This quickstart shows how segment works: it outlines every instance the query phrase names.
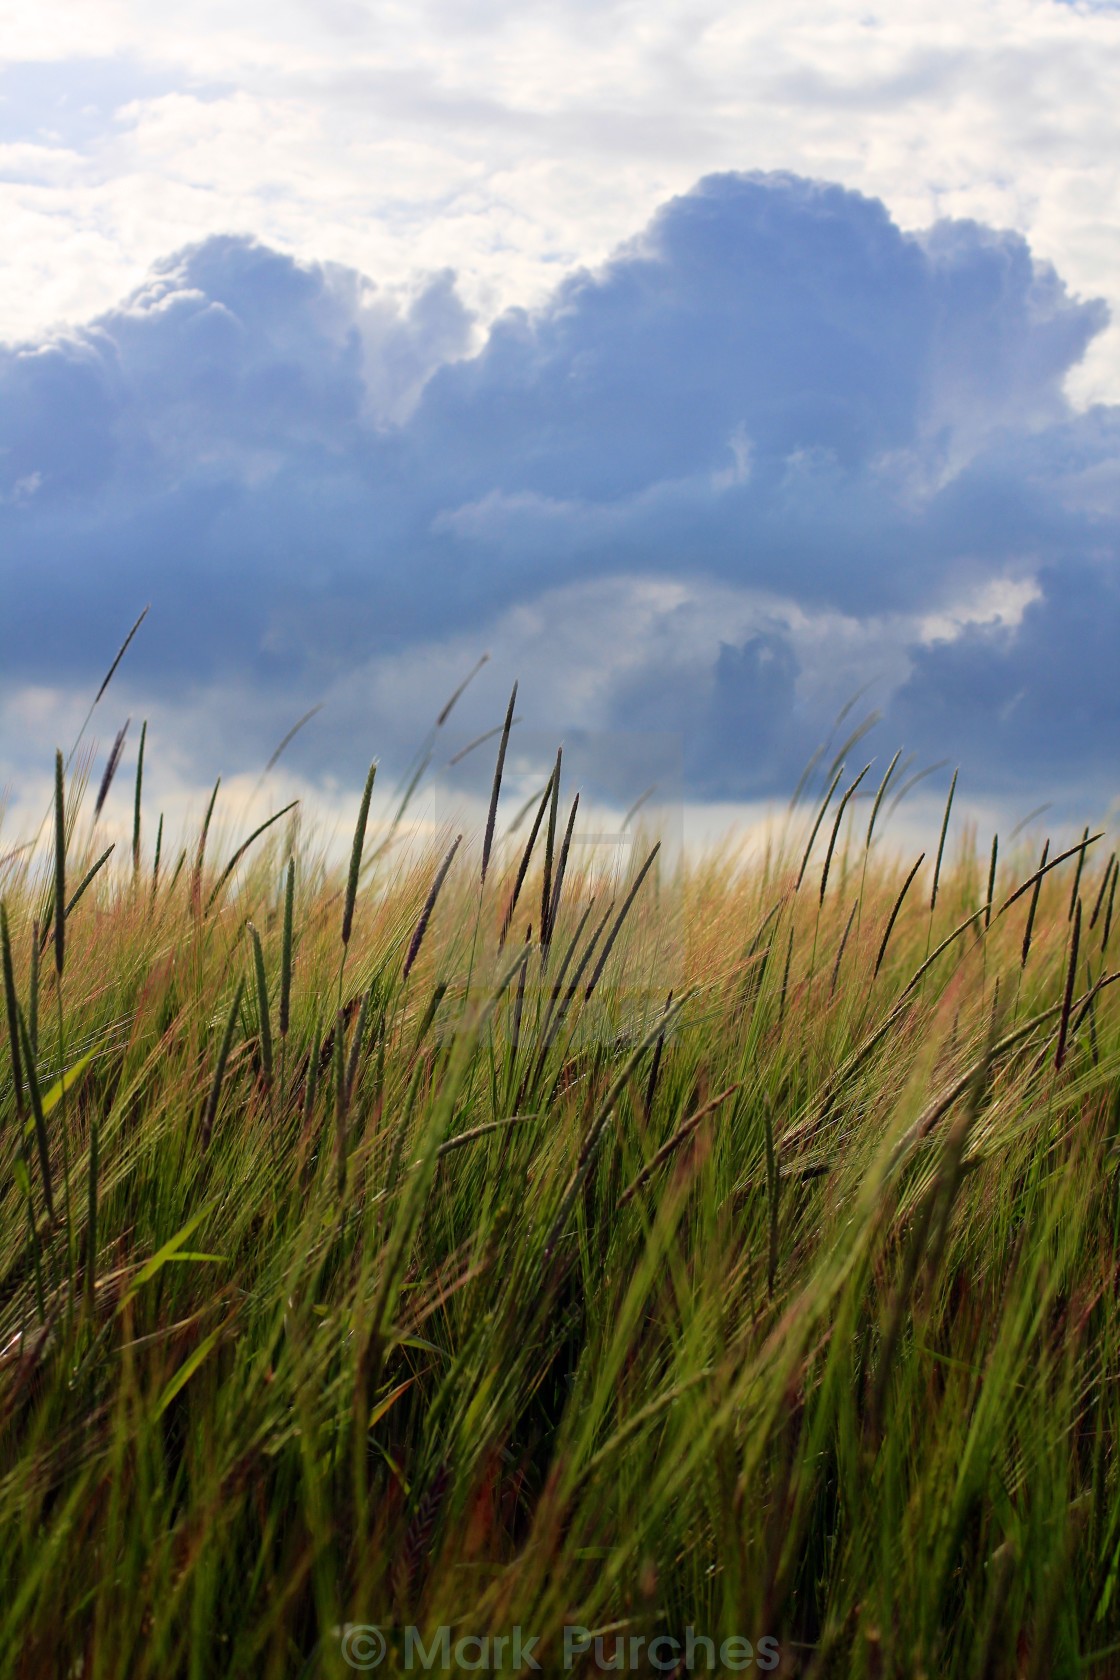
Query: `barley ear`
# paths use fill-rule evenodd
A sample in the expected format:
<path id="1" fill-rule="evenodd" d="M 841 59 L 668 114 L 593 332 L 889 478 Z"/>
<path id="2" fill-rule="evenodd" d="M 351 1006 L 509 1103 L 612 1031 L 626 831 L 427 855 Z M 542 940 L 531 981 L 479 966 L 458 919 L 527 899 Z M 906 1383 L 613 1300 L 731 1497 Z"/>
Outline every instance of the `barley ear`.
<path id="1" fill-rule="evenodd" d="M 407 979 L 420 950 L 427 928 L 442 886 L 463 836 L 459 834 L 453 842 L 437 871 L 412 937 L 406 957 L 403 969 L 402 979 Z"/>
<path id="2" fill-rule="evenodd" d="M 984 919 L 985 931 L 990 927 L 998 858 L 998 832 L 993 837 L 990 859 L 989 873 L 986 897 L 984 907 Z"/>
<path id="3" fill-rule="evenodd" d="M 378 766 L 375 760 L 369 767 L 359 810 L 352 846 L 341 935 L 343 945 L 348 946 L 352 930 L 362 855 L 372 791 Z"/>
<path id="4" fill-rule="evenodd" d="M 493 842 L 496 816 L 509 737 L 512 726 L 518 686 L 516 680 L 513 686 L 501 735 L 484 838 L 481 868 L 481 883 L 485 883 Z"/>
<path id="5" fill-rule="evenodd" d="M 281 979 L 279 1005 L 279 1033 L 282 1039 L 286 1037 L 289 1029 L 291 980 L 292 976 L 292 953 L 295 869 L 294 859 L 289 858 L 286 872 L 281 961 Z"/>
<path id="6" fill-rule="evenodd" d="M 265 1084 L 271 1086 L 273 1074 L 273 1047 L 267 982 L 262 945 L 258 929 L 251 921 L 248 925 L 252 943 L 257 997 L 261 1055 Z"/>
<path id="7" fill-rule="evenodd" d="M 873 978 L 877 975 L 883 962 L 894 925 L 908 891 L 925 857 L 924 851 L 916 861 L 904 883 L 893 908 L 885 930 L 874 967 Z"/>
<path id="8" fill-rule="evenodd" d="M 0 901 L 0 955 L 2 963 L 10 1054 L 15 1092 L 17 1119 L 22 1123 L 24 1116 L 23 1082 L 17 1000 L 6 906 Z"/>
<path id="9" fill-rule="evenodd" d="M 932 885 L 930 904 L 931 916 L 935 908 L 942 865 L 953 800 L 960 767 L 954 770 L 949 789 L 941 827 Z"/>
<path id="10" fill-rule="evenodd" d="M 60 980 L 64 970 L 66 914 L 65 875 L 66 846 L 63 759 L 61 751 L 57 749 L 55 771 L 55 795 L 54 902 L 55 908 L 54 947 L 56 972 Z"/>
<path id="11" fill-rule="evenodd" d="M 1055 1059 L 1055 1071 L 1060 1071 L 1065 1057 L 1070 1017 L 1076 978 L 1082 915 L 1081 901 L 1079 896 L 1075 903 L 1070 942 L 1069 957 Z"/>
<path id="12" fill-rule="evenodd" d="M 1082 838 L 1078 848 L 1078 857 L 1072 887 L 1067 920 L 1072 921 L 1074 914 L 1075 906 L 1078 901 L 1080 884 L 1089 838 L 1090 830 L 1087 825 L 1083 831 Z"/>
<path id="13" fill-rule="evenodd" d="M 147 723 L 146 719 L 142 724 L 138 750 L 135 781 L 132 847 L 132 855 L 134 872 L 139 870 L 141 822 L 141 804 L 144 756 Z"/>
<path id="14" fill-rule="evenodd" d="M 880 784 L 874 800 L 868 827 L 865 844 L 866 848 L 870 848 L 875 825 L 885 792 L 901 756 L 902 748 L 899 748 L 895 753 Z"/>
<path id="15" fill-rule="evenodd" d="M 244 987 L 244 980 L 239 978 L 225 1025 L 201 1128 L 200 1147 L 204 1151 L 208 1148 L 219 1103 L 222 1085 L 229 1056 Z"/>
<path id="16" fill-rule="evenodd" d="M 1048 838 L 1044 843 L 1039 870 L 1036 876 L 1029 905 L 1021 953 L 1021 968 L 1025 968 L 1029 956 L 1034 924 L 1041 889 L 1042 873 L 1046 867 L 1050 843 Z"/>

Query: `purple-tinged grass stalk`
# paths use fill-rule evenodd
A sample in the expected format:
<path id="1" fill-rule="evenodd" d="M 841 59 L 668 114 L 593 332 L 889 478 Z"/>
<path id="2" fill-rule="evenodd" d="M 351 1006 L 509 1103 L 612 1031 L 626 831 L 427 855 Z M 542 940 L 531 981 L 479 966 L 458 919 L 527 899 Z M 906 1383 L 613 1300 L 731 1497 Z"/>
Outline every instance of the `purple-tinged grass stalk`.
<path id="1" fill-rule="evenodd" d="M 550 1028 L 559 1029 L 566 1018 L 577 993 L 581 981 L 614 909 L 613 899 L 603 913 L 577 963 L 571 980 L 554 1018 L 549 1018 L 542 1032 L 542 1048 L 541 1067 L 551 1036 Z M 559 975 L 553 991 L 554 999 L 560 982 Z"/>
<path id="2" fill-rule="evenodd" d="M 54 874 L 54 903 L 56 910 L 54 921 L 54 950 L 56 974 L 60 983 L 63 975 L 65 954 L 66 854 L 65 805 L 63 759 L 61 750 L 56 750 L 54 810 L 55 815 Z"/>
<path id="3" fill-rule="evenodd" d="M 128 718 L 117 734 L 108 758 L 96 798 L 94 812 L 95 824 L 104 806 L 119 764 L 128 728 L 131 720 Z"/>
<path id="4" fill-rule="evenodd" d="M 584 994 L 584 1002 L 589 1000 L 603 972 L 617 938 L 641 887 L 661 848 L 661 841 L 657 840 L 636 877 L 621 907 L 608 935 Z"/>
<path id="5" fill-rule="evenodd" d="M 455 767 L 471 753 L 502 734 L 504 725 L 499 724 L 492 727 L 473 739 L 466 745 L 455 753 L 447 762 L 448 768 Z M 514 726 L 522 720 L 516 716 L 511 720 Z"/>
<path id="6" fill-rule="evenodd" d="M 830 778 L 838 767 L 842 766 L 851 752 L 881 721 L 881 714 L 874 710 L 865 716 L 844 741 L 834 756 L 827 773 Z M 833 734 L 869 687 L 867 682 L 852 697 L 836 718 L 833 728 Z"/>
<path id="7" fill-rule="evenodd" d="M 319 702 L 302 715 L 298 721 L 288 730 L 270 757 L 265 766 L 262 778 L 270 773 L 287 747 L 295 737 L 323 708 L 325 702 Z"/>
<path id="8" fill-rule="evenodd" d="M 1021 952 L 1021 970 L 1025 969 L 1031 946 L 1034 925 L 1041 888 L 1043 873 L 1046 867 L 1050 842 L 1048 837 L 1044 843 L 1039 870 L 1036 874 L 1028 910 Z"/>
<path id="9" fill-rule="evenodd" d="M 0 901 L 0 962 L 3 974 L 10 1057 L 12 1066 L 17 1118 L 21 1128 L 25 1113 L 17 999 L 6 903 Z"/>
<path id="10" fill-rule="evenodd" d="M 319 1067 L 322 1045 L 322 1021 L 317 1017 L 312 1038 L 312 1046 L 308 1062 L 301 1119 L 304 1132 L 308 1128 L 314 1110 L 319 1073 Z"/>
<path id="11" fill-rule="evenodd" d="M 66 1066 L 63 997 L 63 981 L 65 961 L 66 899 L 66 815 L 63 757 L 60 748 L 56 753 L 55 767 L 54 902 L 54 945 L 58 1042 L 58 1059 L 61 1083 L 60 1137 L 62 1145 L 64 1202 L 65 1208 L 68 1264 L 72 1294 L 75 1280 L 74 1228 L 71 1213 L 68 1126 L 65 1070 Z"/>
<path id="12" fill-rule="evenodd" d="M 1116 861 L 1116 852 L 1111 853 L 1106 866 L 1088 925 L 1090 930 L 1095 926 L 1101 911 L 1109 885 L 1112 871 Z"/>
<path id="13" fill-rule="evenodd" d="M 893 929 L 904 900 L 925 856 L 923 851 L 912 867 L 896 900 L 886 927 L 874 966 L 873 979 L 877 976 L 885 956 Z"/>
<path id="14" fill-rule="evenodd" d="M 493 842 L 498 804 L 509 738 L 512 727 L 518 684 L 514 681 L 500 740 L 484 836 L 481 866 L 481 885 L 485 883 Z"/>
<path id="15" fill-rule="evenodd" d="M 290 1023 L 290 1010 L 292 971 L 295 866 L 294 857 L 289 857 L 285 875 L 284 905 L 282 926 L 280 987 L 278 1005 L 278 1031 L 281 1043 L 280 1110 L 282 1115 L 285 1107 L 288 1036 Z"/>
<path id="16" fill-rule="evenodd" d="M 144 757 L 146 738 L 147 720 L 143 720 L 138 747 L 134 789 L 132 849 L 132 858 L 134 875 L 138 872 L 140 861 L 142 792 Z"/>
<path id="17" fill-rule="evenodd" d="M 295 868 L 294 858 L 290 857 L 286 869 L 281 954 L 281 975 L 278 1017 L 278 1028 L 281 1039 L 286 1039 L 289 1031 L 292 970 Z"/>
<path id="18" fill-rule="evenodd" d="M 271 1087 L 273 1076 L 273 1047 L 267 979 L 262 944 L 259 931 L 251 920 L 248 927 L 252 943 L 263 1076 L 266 1087 Z"/>
<path id="19" fill-rule="evenodd" d="M 55 1208 L 46 1124 L 36 1066 L 36 1056 L 27 1025 L 20 1010 L 18 1015 L 26 1075 L 32 1112 L 45 1205 L 48 1217 L 53 1225 L 55 1218 Z"/>
<path id="20" fill-rule="evenodd" d="M 552 774 L 548 824 L 547 828 L 542 883 L 540 919 L 539 924 L 543 948 L 549 921 L 556 834 L 558 814 L 562 758 L 562 746 L 557 751 L 556 761 Z"/>
<path id="21" fill-rule="evenodd" d="M 833 776 L 818 812 L 803 857 L 796 883 L 795 891 L 800 889 L 814 844 L 829 804 L 843 774 L 845 765 L 841 764 Z"/>
<path id="22" fill-rule="evenodd" d="M 523 1108 L 529 1089 L 540 1079 L 555 1030 L 559 1029 L 564 1013 L 575 993 L 582 973 L 613 906 L 609 906 L 589 943 L 562 1005 L 560 999 L 565 977 L 596 901 L 593 894 L 582 914 L 566 949 L 550 989 L 550 996 L 538 1032 L 540 1047 L 535 1065 L 527 1070 L 518 1093 L 516 1107 Z"/>
<path id="23" fill-rule="evenodd" d="M 234 872 L 242 858 L 255 841 L 282 817 L 299 805 L 300 800 L 294 799 L 259 825 L 232 855 L 217 881 L 207 900 L 206 909 L 208 913 L 225 885 Z"/>
<path id="24" fill-rule="evenodd" d="M 64 917 L 69 917 L 97 875 L 115 850 L 115 842 L 109 845 L 87 872 L 65 906 Z M 40 950 L 44 950 L 53 928 L 54 909 L 53 904 L 40 938 Z"/>
<path id="25" fill-rule="evenodd" d="M 67 768 L 72 761 L 95 709 L 106 691 L 130 644 L 150 610 L 149 602 L 136 619 L 117 652 L 99 688 L 67 757 Z"/>
<path id="26" fill-rule="evenodd" d="M 892 758 L 877 790 L 870 815 L 865 842 L 865 851 L 870 849 L 877 818 L 889 783 L 897 765 L 903 749 L 899 747 Z"/>
<path id="27" fill-rule="evenodd" d="M 402 974 L 402 980 L 407 978 L 417 958 L 432 914 L 441 890 L 463 836 L 459 834 L 455 838 L 441 863 L 430 888 L 408 948 Z"/>
<path id="28" fill-rule="evenodd" d="M 168 898 L 172 895 L 180 874 L 185 866 L 187 857 L 187 850 L 184 848 L 181 850 L 170 880 L 168 887 Z"/>
<path id="29" fill-rule="evenodd" d="M 152 877 L 151 899 L 154 903 L 158 888 L 159 873 L 162 845 L 164 815 L 161 810 L 158 818 L 157 831 L 154 853 Z"/>
<path id="30" fill-rule="evenodd" d="M 489 652 L 484 652 L 479 658 L 473 668 L 458 686 L 444 705 L 437 717 L 436 724 L 437 729 L 442 728 L 459 700 L 467 688 L 477 675 L 490 660 Z"/>
<path id="31" fill-rule="evenodd" d="M 926 779 L 945 767 L 949 761 L 942 759 L 927 766 L 910 777 L 903 785 L 893 799 L 887 813 L 888 819 L 909 793 Z"/>
<path id="32" fill-rule="evenodd" d="M 523 851 L 510 900 L 504 916 L 498 943 L 499 951 L 503 948 L 528 871 L 534 847 L 544 819 L 545 813 L 551 804 L 554 770 L 543 791 L 529 836 Z"/>
<path id="33" fill-rule="evenodd" d="M 1078 859 L 1072 885 L 1067 921 L 1072 921 L 1075 908 L 1079 900 L 1079 892 L 1081 879 L 1090 832 L 1088 824 L 1083 830 L 1082 839 L 1077 849 Z"/>
<path id="34" fill-rule="evenodd" d="M 27 1023 L 28 1035 L 33 1052 L 37 1057 L 38 1051 L 38 1022 L 40 979 L 40 965 L 39 922 L 37 918 L 32 922 Z"/>
<path id="35" fill-rule="evenodd" d="M 702 1121 L 713 1113 L 742 1088 L 744 1081 L 740 1080 L 725 1088 L 688 1116 L 628 1185 L 618 1199 L 617 1208 L 625 1207 L 664 1164 L 696 1130 Z M 660 1035 L 657 1043 L 664 1041 Z"/>
<path id="36" fill-rule="evenodd" d="M 1032 889 L 1036 881 L 1052 871 L 1069 858 L 1081 852 L 1086 845 L 1091 845 L 1102 837 L 1102 831 L 1058 854 L 1021 882 L 1003 902 L 997 914 L 1001 915 L 1026 893 Z"/>
<path id="37" fill-rule="evenodd" d="M 620 829 L 626 829 L 634 818 L 657 791 L 657 784 L 652 784 L 644 790 L 626 811 L 620 823 Z"/>
<path id="38" fill-rule="evenodd" d="M 192 898 L 196 914 L 201 914 L 201 900 L 202 878 L 208 834 L 218 793 L 221 785 L 220 775 L 214 785 L 203 820 L 196 855 L 193 875 Z M 138 828 L 133 845 L 138 848 Z M 138 853 L 138 849 L 134 853 L 134 860 Z"/>
<path id="39" fill-rule="evenodd" d="M 692 993 L 675 1004 L 664 1021 L 660 1020 L 646 1032 L 627 1058 L 599 1103 L 584 1138 L 575 1167 L 561 1199 L 560 1206 L 551 1224 L 543 1249 L 544 1257 L 549 1259 L 563 1234 L 576 1199 L 590 1169 L 593 1158 L 612 1117 L 617 1102 L 641 1060 L 667 1026 L 678 1017 Z"/>
<path id="40" fill-rule="evenodd" d="M 345 1009 L 341 1008 L 337 1011 L 333 1050 L 336 1183 L 338 1197 L 340 1202 L 345 1194 L 347 1169 L 346 1124 L 348 1106 L 345 1071 L 345 1054 L 344 1039 L 346 1019 Z"/>
<path id="41" fill-rule="evenodd" d="M 377 770 L 376 759 L 369 766 L 361 800 L 352 845 L 341 934 L 343 948 L 348 947 L 352 931 L 363 849 L 371 797 Z"/>
<path id="42" fill-rule="evenodd" d="M 209 1148 L 220 1099 L 227 1064 L 232 1046 L 233 1038 L 244 988 L 244 979 L 239 977 L 225 1024 L 208 1098 L 204 1111 L 200 1134 L 200 1147 L 203 1153 Z"/>
<path id="43" fill-rule="evenodd" d="M 787 1000 L 795 934 L 795 924 L 791 919 L 787 949 L 779 998 L 778 1028 L 780 1032 L 783 1025 Z"/>
<path id="44" fill-rule="evenodd" d="M 990 928 L 996 878 L 998 855 L 998 833 L 995 833 L 992 842 L 987 890 L 984 905 L 984 926 L 986 931 Z"/>
<path id="45" fill-rule="evenodd" d="M 1112 921 L 1117 882 L 1120 877 L 1120 862 L 1113 871 L 1112 882 L 1109 893 L 1103 925 L 1100 949 L 1103 955 L 1107 948 Z"/>
<path id="46" fill-rule="evenodd" d="M 830 1001 L 835 993 L 841 966 L 844 954 L 860 903 L 860 896 L 854 899 L 837 952 L 832 971 L 829 992 Z"/>
<path id="47" fill-rule="evenodd" d="M 855 778 L 843 796 L 837 809 L 822 871 L 819 899 L 819 906 L 823 906 L 829 873 L 838 834 L 845 810 L 871 766 L 870 761 Z"/>
<path id="48" fill-rule="evenodd" d="M 930 904 L 930 913 L 932 917 L 935 908 L 952 806 L 960 768 L 954 770 L 949 788 L 941 826 L 931 891 Z"/>
<path id="49" fill-rule="evenodd" d="M 348 1113 L 352 1100 L 361 1056 L 367 1034 L 369 1017 L 376 985 L 369 985 L 363 994 L 345 1073 L 345 1104 Z"/>
<path id="50" fill-rule="evenodd" d="M 1055 1057 L 1055 1072 L 1060 1071 L 1065 1057 L 1069 1022 L 1074 993 L 1081 930 L 1082 912 L 1081 900 L 1079 895 L 1075 902 L 1069 949 L 1069 957 Z"/>
<path id="51" fill-rule="evenodd" d="M 569 854 L 580 797 L 578 790 L 574 796 L 562 842 L 556 870 L 555 881 L 549 896 L 547 931 L 542 927 L 542 962 L 546 963 L 557 923 Z"/>

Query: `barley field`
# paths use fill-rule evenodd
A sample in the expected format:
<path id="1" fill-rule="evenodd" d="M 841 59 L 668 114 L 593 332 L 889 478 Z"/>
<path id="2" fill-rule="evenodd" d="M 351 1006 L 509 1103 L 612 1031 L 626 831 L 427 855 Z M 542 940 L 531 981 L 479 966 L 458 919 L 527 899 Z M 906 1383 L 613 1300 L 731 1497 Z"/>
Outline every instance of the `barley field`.
<path id="1" fill-rule="evenodd" d="M 947 816 L 919 860 L 876 833 L 898 774 L 837 763 L 810 785 L 763 855 L 724 849 L 667 868 L 651 830 L 613 880 L 583 867 L 562 757 L 532 816 L 511 839 L 501 783 L 510 705 L 484 834 L 443 834 L 405 859 L 368 817 L 375 774 L 356 790 L 349 870 L 304 843 L 294 810 L 220 851 L 211 818 L 172 844 L 135 790 L 135 839 L 106 853 L 87 760 L 58 758 L 54 807 L 35 842 L 0 829 L 4 1007 L 0 1038 L 0 1674 L 111 1680 L 312 1677 L 413 1670 L 599 1673 L 771 1672 L 803 1676 L 1049 1677 L 1120 1674 L 1120 1022 L 1112 973 L 1118 868 L 1105 833 L 989 843 Z M 669 986 L 663 943 L 672 902 L 684 934 Z"/>

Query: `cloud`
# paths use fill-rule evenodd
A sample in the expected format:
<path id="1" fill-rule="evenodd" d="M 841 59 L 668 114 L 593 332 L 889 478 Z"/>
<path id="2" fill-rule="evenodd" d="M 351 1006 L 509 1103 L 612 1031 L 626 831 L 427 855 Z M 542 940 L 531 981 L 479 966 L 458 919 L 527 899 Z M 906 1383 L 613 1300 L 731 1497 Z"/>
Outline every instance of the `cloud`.
<path id="1" fill-rule="evenodd" d="M 1081 291 L 1117 299 L 1120 239 L 1115 161 L 1120 143 L 1117 8 L 1041 0 L 920 0 L 876 10 L 861 0 L 755 0 L 749 7 L 664 0 L 639 20 L 625 0 L 416 1 L 354 0 L 186 0 L 168 9 L 122 0 L 52 0 L 48 7 L 23 7 L 6 22 L 0 116 L 17 149 L 0 156 L 0 337 L 36 335 L 58 319 L 85 319 L 110 305 L 173 245 L 241 229 L 306 262 L 329 257 L 395 284 L 421 269 L 456 268 L 467 303 L 486 320 L 516 301 L 536 306 L 574 262 L 603 260 L 621 237 L 637 232 L 660 202 L 704 175 L 744 165 L 838 179 L 884 201 L 898 224 L 912 229 L 948 215 L 1015 227 Z M 1081 398 L 1120 393 L 1120 330 L 1101 335 L 1076 377 Z"/>
<path id="2" fill-rule="evenodd" d="M 159 263 L 142 286 L 84 328 L 0 351 L 0 526 L 9 608 L 0 627 L 0 701 L 44 685 L 95 684 L 122 630 L 145 599 L 154 607 L 121 680 L 179 716 L 196 775 L 252 768 L 307 705 L 328 703 L 290 752 L 307 775 L 352 774 L 375 748 L 401 763 L 440 703 L 485 646 L 495 658 L 462 705 L 463 727 L 487 727 L 513 674 L 521 674 L 526 727 L 677 732 L 691 794 L 749 799 L 789 789 L 832 714 L 868 680 L 887 741 L 960 762 L 984 785 L 1106 797 L 1114 786 L 1120 726 L 1107 650 L 1119 627 L 1120 412 L 1100 405 L 1078 415 L 1064 384 L 1108 321 L 1103 304 L 1080 300 L 1019 236 L 963 220 L 905 233 L 875 199 L 787 174 L 711 176 L 667 204 L 604 264 L 568 274 L 538 308 L 505 311 L 476 348 L 477 325 L 446 270 L 403 294 L 336 264 L 304 264 L 246 238 L 210 238 Z"/>

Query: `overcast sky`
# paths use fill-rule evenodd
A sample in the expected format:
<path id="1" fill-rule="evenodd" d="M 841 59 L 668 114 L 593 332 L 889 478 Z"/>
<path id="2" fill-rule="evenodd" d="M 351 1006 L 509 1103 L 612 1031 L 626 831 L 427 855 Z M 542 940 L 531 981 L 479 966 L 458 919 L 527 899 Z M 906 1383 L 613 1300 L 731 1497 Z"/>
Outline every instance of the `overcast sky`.
<path id="1" fill-rule="evenodd" d="M 1120 11 L 1115 5 L 1001 0 L 875 8 L 842 4 L 413 3 L 50 0 L 36 8 L 0 8 L 0 226 L 0 778 L 18 782 L 80 715 L 134 612 L 153 603 L 99 730 L 109 739 L 126 710 L 155 717 L 183 785 L 256 768 L 303 709 L 325 705 L 290 750 L 293 770 L 326 788 L 351 781 L 374 751 L 402 765 L 442 701 L 484 650 L 493 655 L 460 710 L 462 731 L 489 726 L 518 675 L 526 729 L 679 735 L 688 797 L 747 802 L 787 792 L 836 710 L 861 686 L 883 718 L 869 750 L 959 761 L 978 797 L 1109 805 L 1120 766 Z"/>

